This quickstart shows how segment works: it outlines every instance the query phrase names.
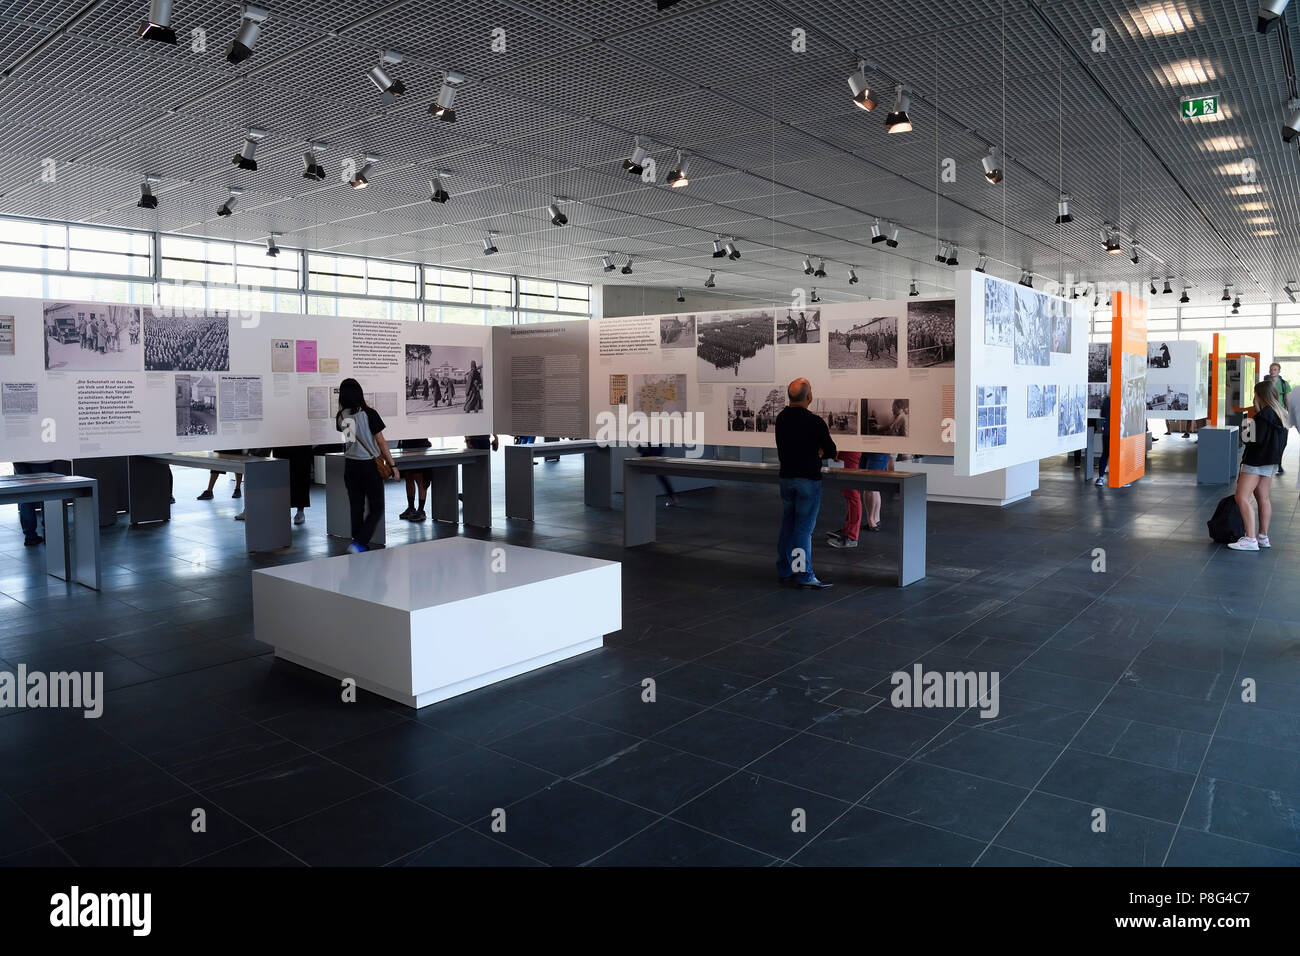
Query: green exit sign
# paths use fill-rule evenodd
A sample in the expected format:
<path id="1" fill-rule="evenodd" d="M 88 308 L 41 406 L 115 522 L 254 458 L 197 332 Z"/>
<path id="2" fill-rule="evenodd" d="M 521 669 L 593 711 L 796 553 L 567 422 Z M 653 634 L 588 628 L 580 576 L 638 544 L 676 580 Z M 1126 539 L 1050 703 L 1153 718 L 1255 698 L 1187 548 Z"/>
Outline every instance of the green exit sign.
<path id="1" fill-rule="evenodd" d="M 1184 118 L 1198 118 L 1219 115 L 1219 102 L 1217 96 L 1205 96 L 1181 100 L 1181 113 Z"/>

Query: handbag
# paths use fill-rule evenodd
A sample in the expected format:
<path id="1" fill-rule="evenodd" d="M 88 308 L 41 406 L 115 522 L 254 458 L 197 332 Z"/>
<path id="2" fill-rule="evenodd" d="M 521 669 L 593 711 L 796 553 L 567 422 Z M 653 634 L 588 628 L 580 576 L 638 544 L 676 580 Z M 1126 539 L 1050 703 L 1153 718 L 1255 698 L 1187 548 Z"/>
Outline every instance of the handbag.
<path id="1" fill-rule="evenodd" d="M 367 453 L 371 454 L 381 480 L 388 480 L 392 478 L 394 470 L 388 463 L 379 453 L 378 447 L 371 448 L 362 443 L 363 448 Z M 373 441 L 373 434 L 370 439 Z"/>

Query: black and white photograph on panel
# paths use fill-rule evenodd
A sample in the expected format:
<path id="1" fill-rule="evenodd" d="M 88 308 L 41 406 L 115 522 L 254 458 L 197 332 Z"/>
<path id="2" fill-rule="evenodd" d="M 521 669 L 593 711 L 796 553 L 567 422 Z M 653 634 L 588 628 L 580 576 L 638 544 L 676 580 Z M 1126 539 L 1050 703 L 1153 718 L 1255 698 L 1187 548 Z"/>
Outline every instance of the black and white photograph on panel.
<path id="1" fill-rule="evenodd" d="M 820 309 L 783 309 L 777 316 L 777 344 L 812 344 L 821 342 L 821 322 Z"/>
<path id="2" fill-rule="evenodd" d="M 643 374 L 632 376 L 632 403 L 629 407 L 629 411 L 639 411 L 647 414 L 658 413 L 687 412 L 687 376 L 683 374 Z"/>
<path id="3" fill-rule="evenodd" d="M 1196 409 L 1203 414 L 1208 414 L 1209 374 L 1208 353 L 1203 345 L 1198 344 L 1198 365 L 1201 371 L 1196 384 Z"/>
<path id="4" fill-rule="evenodd" d="M 405 347 L 405 414 L 422 415 L 483 412 L 484 378 L 483 348 L 470 346 L 454 346 L 407 343 Z"/>
<path id="5" fill-rule="evenodd" d="M 1124 353 L 1122 357 L 1123 378 L 1121 396 L 1121 438 L 1144 434 L 1146 427 L 1145 423 L 1146 401 L 1146 362 L 1141 354 L 1133 353 Z"/>
<path id="6" fill-rule="evenodd" d="M 984 344 L 988 346 L 1011 347 L 1013 343 L 1013 287 L 1007 283 L 990 279 L 985 281 L 984 306 Z"/>
<path id="7" fill-rule="evenodd" d="M 1191 391 L 1190 386 L 1181 384 L 1157 384 L 1147 383 L 1146 407 L 1147 411 L 1188 411 Z"/>
<path id="8" fill-rule="evenodd" d="M 776 416 L 786 404 L 782 389 L 762 386 L 730 386 L 727 413 L 727 430 L 735 432 L 768 432 L 773 428 Z"/>
<path id="9" fill-rule="evenodd" d="M 1072 350 L 1072 320 L 1067 303 L 1054 297 L 1043 297 L 1044 308 L 1049 318 L 1051 334 L 1050 351 L 1059 354 L 1069 354 Z"/>
<path id="10" fill-rule="evenodd" d="M 1026 366 L 1046 366 L 1050 364 L 1050 318 L 1044 307 L 1044 297 L 1028 287 L 1017 286 L 1015 290 L 1014 351 L 1014 364 Z"/>
<path id="11" fill-rule="evenodd" d="M 1058 406 L 1058 437 L 1065 437 L 1083 432 L 1086 424 L 1086 411 L 1087 391 L 1085 385 L 1067 385 L 1060 387 Z"/>
<path id="12" fill-rule="evenodd" d="M 905 398 L 887 399 L 867 399 L 861 399 L 862 429 L 861 435 L 869 436 L 908 437 L 910 433 L 910 400 Z"/>
<path id="13" fill-rule="evenodd" d="M 893 315 L 868 319 L 831 319 L 827 321 L 828 349 L 828 369 L 898 368 L 898 320 Z"/>
<path id="14" fill-rule="evenodd" d="M 1057 401 L 1057 385 L 1036 385 L 1030 384 L 1028 388 L 1027 403 L 1027 418 L 1034 419 L 1048 417 L 1055 412 Z"/>
<path id="15" fill-rule="evenodd" d="M 952 367 L 955 362 L 955 299 L 909 302 L 907 306 L 907 368 Z"/>
<path id="16" fill-rule="evenodd" d="M 666 349 L 691 348 L 695 346 L 695 330 L 696 324 L 694 315 L 673 315 L 661 317 L 659 323 L 660 347 Z"/>
<path id="17" fill-rule="evenodd" d="M 217 381 L 216 374 L 182 373 L 175 375 L 176 435 L 180 437 L 216 435 L 217 431 Z"/>
<path id="18" fill-rule="evenodd" d="M 172 313 L 145 312 L 143 329 L 145 365 L 146 371 L 229 371 L 230 314 L 224 311 L 188 314 L 178 311 Z"/>
<path id="19" fill-rule="evenodd" d="M 1171 366 L 1171 356 L 1168 344 L 1162 341 L 1147 342 L 1147 368 L 1167 369 Z"/>
<path id="20" fill-rule="evenodd" d="M 1110 343 L 1090 343 L 1088 347 L 1088 383 L 1104 383 L 1109 380 L 1111 349 Z"/>
<path id="21" fill-rule="evenodd" d="M 831 435 L 858 435 L 859 403 L 857 399 L 839 398 L 820 399 L 815 397 L 809 410 L 825 420 Z"/>
<path id="22" fill-rule="evenodd" d="M 1103 413 L 1102 405 L 1109 390 L 1107 383 L 1087 383 L 1087 407 L 1090 417 L 1094 417 Z"/>
<path id="23" fill-rule="evenodd" d="M 45 366 L 48 371 L 80 371 L 99 372 L 138 371 L 142 368 L 141 325 L 143 307 L 131 305 L 96 304 L 48 301 L 44 304 Z"/>
<path id="24" fill-rule="evenodd" d="M 1008 390 L 1007 386 L 984 386 L 976 385 L 976 444 L 977 450 L 1005 446 L 1007 442 L 1007 410 Z"/>
<path id="25" fill-rule="evenodd" d="M 773 383 L 775 379 L 775 319 L 773 311 L 755 310 L 697 317 L 697 381 L 705 383 Z"/>

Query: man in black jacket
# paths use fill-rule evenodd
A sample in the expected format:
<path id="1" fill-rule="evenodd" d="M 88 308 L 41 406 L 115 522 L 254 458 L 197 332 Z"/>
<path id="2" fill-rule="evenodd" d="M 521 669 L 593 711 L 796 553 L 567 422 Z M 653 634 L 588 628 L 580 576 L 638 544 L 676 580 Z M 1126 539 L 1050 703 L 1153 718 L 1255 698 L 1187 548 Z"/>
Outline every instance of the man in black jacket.
<path id="1" fill-rule="evenodd" d="M 811 537 L 819 511 L 822 489 L 822 459 L 835 457 L 838 453 L 825 420 L 808 410 L 812 400 L 811 383 L 800 377 L 788 385 L 788 405 L 776 416 L 775 433 L 780 465 L 780 494 L 784 511 L 778 546 L 778 573 L 782 583 L 810 589 L 824 589 L 832 586 L 817 579 L 811 563 Z"/>

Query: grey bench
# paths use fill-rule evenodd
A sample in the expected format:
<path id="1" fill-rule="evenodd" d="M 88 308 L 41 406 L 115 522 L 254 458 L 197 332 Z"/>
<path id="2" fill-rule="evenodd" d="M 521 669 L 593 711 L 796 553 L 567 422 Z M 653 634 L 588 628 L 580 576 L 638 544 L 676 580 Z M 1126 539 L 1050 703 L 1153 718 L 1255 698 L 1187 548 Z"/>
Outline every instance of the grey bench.
<path id="1" fill-rule="evenodd" d="M 433 470 L 429 493 L 432 516 L 435 521 L 457 523 L 462 519 L 458 494 L 463 484 L 463 519 L 466 526 L 484 528 L 491 527 L 491 464 L 489 451 L 477 449 L 446 450 L 420 450 L 393 451 L 392 456 L 399 472 L 426 469 Z M 330 536 L 351 540 L 350 506 L 344 481 L 345 461 L 343 454 L 336 452 L 325 455 L 327 532 Z M 380 545 L 386 542 L 384 521 L 380 520 L 370 545 Z"/>
<path id="2" fill-rule="evenodd" d="M 656 475 L 693 477 L 724 481 L 756 482 L 776 485 L 779 481 L 779 464 L 770 463 L 645 457 L 627 459 L 624 464 L 624 547 L 632 547 L 654 542 L 656 535 Z M 862 491 L 887 491 L 896 489 L 899 493 L 900 532 L 897 544 L 897 585 L 903 587 L 926 577 L 926 505 L 927 485 L 926 474 L 834 468 L 822 468 L 824 485 L 837 489 L 852 488 Z"/>
<path id="3" fill-rule="evenodd" d="M 0 477 L 0 504 L 16 504 L 41 503 L 43 511 L 45 528 L 47 573 L 66 581 L 74 581 L 95 590 L 101 589 L 101 566 L 97 480 L 90 478 L 42 472 Z M 65 510 L 68 501 L 73 504 L 73 524 L 69 526 Z"/>
<path id="4" fill-rule="evenodd" d="M 505 509 L 507 518 L 534 521 L 534 459 L 577 454 L 584 454 L 584 503 L 588 506 L 606 509 L 612 508 L 613 483 L 611 479 L 610 447 L 594 440 L 568 441 L 511 445 L 505 446 Z"/>
<path id="5" fill-rule="evenodd" d="M 244 523 L 246 550 L 252 552 L 288 548 L 291 543 L 289 465 L 287 460 L 240 454 L 226 454 L 214 452 L 179 452 L 132 457 L 129 466 L 131 525 L 170 519 L 171 482 L 168 466 L 177 466 L 240 474 L 244 477 L 242 495 L 245 517 Z"/>

